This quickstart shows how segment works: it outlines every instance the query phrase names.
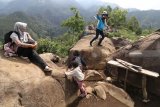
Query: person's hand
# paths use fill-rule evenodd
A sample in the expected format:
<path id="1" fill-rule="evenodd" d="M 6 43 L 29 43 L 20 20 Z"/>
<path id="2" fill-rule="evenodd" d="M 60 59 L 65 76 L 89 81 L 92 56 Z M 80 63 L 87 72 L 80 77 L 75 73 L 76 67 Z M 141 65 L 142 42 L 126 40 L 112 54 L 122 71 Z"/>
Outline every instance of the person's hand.
<path id="1" fill-rule="evenodd" d="M 37 42 L 36 40 L 34 44 L 36 46 L 33 48 L 36 48 L 38 43 Z"/>
<path id="2" fill-rule="evenodd" d="M 37 47 L 37 43 L 36 40 L 34 44 L 31 44 L 31 48 L 35 49 Z"/>
<path id="3" fill-rule="evenodd" d="M 31 46 L 30 47 L 34 49 L 35 47 L 36 49 L 36 44 L 30 44 Z"/>
<path id="4" fill-rule="evenodd" d="M 38 43 L 37 42 L 36 40 L 34 44 L 37 46 Z"/>

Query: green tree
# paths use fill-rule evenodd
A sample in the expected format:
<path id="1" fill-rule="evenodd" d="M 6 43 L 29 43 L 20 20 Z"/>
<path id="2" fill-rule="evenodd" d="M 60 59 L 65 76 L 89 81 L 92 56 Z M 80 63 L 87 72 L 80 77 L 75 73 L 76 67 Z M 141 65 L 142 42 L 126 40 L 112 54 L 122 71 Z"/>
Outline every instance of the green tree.
<path id="1" fill-rule="evenodd" d="M 111 6 L 106 6 L 108 7 L 100 7 L 100 10 L 99 8 L 98 13 L 102 13 L 104 11 L 108 11 L 106 12 L 110 15 L 112 11 L 112 10 Z"/>
<path id="2" fill-rule="evenodd" d="M 142 28 L 140 27 L 136 29 L 135 33 L 138 35 L 142 34 Z"/>
<path id="3" fill-rule="evenodd" d="M 84 28 L 85 23 L 83 18 L 84 17 L 80 16 L 79 12 L 76 8 L 72 7 L 70 10 L 73 12 L 73 16 L 69 17 L 69 18 L 62 22 L 62 26 L 64 27 L 68 27 L 69 29 L 69 31 L 73 32 L 71 33 L 77 32 L 81 32 Z"/>
<path id="4" fill-rule="evenodd" d="M 134 32 L 138 35 L 142 34 L 142 28 L 141 28 L 139 23 L 136 17 L 134 16 L 133 16 L 128 20 L 127 24 L 128 28 L 129 29 Z"/>
<path id="5" fill-rule="evenodd" d="M 136 17 L 134 16 L 133 16 L 128 20 L 128 24 L 127 24 L 129 29 L 135 32 L 138 31 L 136 30 L 140 28 L 140 27 L 139 23 Z"/>
<path id="6" fill-rule="evenodd" d="M 124 10 L 118 8 L 116 8 L 112 10 L 110 16 L 110 17 L 108 21 L 108 23 L 112 26 L 117 29 L 122 26 L 125 26 L 126 24 L 126 16 L 127 12 L 128 11 Z"/>

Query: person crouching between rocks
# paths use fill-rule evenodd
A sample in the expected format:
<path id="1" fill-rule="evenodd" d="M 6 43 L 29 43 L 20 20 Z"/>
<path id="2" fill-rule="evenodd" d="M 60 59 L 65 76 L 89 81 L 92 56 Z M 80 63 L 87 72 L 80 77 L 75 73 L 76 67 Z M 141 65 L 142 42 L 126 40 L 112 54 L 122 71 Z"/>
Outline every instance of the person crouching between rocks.
<path id="1" fill-rule="evenodd" d="M 20 22 L 16 22 L 14 26 L 14 31 L 18 32 L 19 34 L 18 36 L 17 34 L 13 32 L 10 36 L 10 37 L 15 44 L 15 46 L 14 47 L 18 56 L 27 57 L 28 57 L 29 60 L 33 63 L 37 65 L 46 72 L 51 72 L 52 70 L 46 63 L 39 55 L 36 51 L 35 49 L 37 45 L 37 42 L 34 40 L 33 39 L 27 31 L 26 33 L 27 23 Z"/>
<path id="2" fill-rule="evenodd" d="M 82 71 L 78 65 L 78 63 L 74 61 L 71 63 L 72 69 L 69 71 L 65 72 L 65 75 L 68 76 L 72 76 L 74 80 L 78 85 L 78 89 L 79 88 L 81 93 L 80 96 L 81 97 L 85 97 L 87 94 L 85 89 L 84 86 L 83 82 L 84 78 L 84 73 L 83 75 Z"/>
<path id="3" fill-rule="evenodd" d="M 78 65 L 82 71 L 83 71 L 83 70 L 88 68 L 85 61 L 84 60 L 80 54 L 80 52 L 76 50 L 73 52 L 73 57 L 72 61 L 74 61 L 78 63 Z"/>

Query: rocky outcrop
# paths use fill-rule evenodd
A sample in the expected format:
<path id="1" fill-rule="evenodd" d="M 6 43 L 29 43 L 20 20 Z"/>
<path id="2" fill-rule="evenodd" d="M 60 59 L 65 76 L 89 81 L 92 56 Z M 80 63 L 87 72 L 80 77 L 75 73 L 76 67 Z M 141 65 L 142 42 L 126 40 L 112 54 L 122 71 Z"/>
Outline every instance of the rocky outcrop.
<path id="1" fill-rule="evenodd" d="M 94 88 L 96 92 L 97 92 L 99 97 L 103 99 L 106 99 L 105 94 L 108 93 L 113 97 L 116 99 L 129 107 L 134 107 L 134 103 L 130 96 L 122 89 L 115 86 L 109 83 L 105 82 L 97 82 L 96 86 Z"/>
<path id="2" fill-rule="evenodd" d="M 103 80 L 103 76 L 99 72 L 92 70 L 88 70 L 92 72 L 90 72 L 90 76 L 88 79 L 92 81 L 85 81 L 86 85 L 88 88 L 86 89 L 90 97 L 84 98 L 83 99 L 78 97 L 78 90 L 77 85 L 73 82 L 72 78 L 71 80 L 64 78 L 64 73 L 65 69 L 62 67 L 57 66 L 56 64 L 52 62 L 53 57 L 54 55 L 50 53 L 45 53 L 47 54 L 42 54 L 40 55 L 47 63 L 53 69 L 52 76 L 46 76 L 42 70 L 40 68 L 33 64 L 17 57 L 13 58 L 6 58 L 1 55 L 0 58 L 0 96 L 1 94 L 0 101 L 0 106 L 9 107 L 46 107 L 50 106 L 53 107 L 76 107 L 74 106 L 80 107 L 85 106 L 92 107 L 96 107 L 100 105 L 98 104 L 102 104 L 102 106 L 100 107 L 106 107 L 106 104 L 110 106 L 114 105 L 116 107 L 117 105 L 120 107 L 126 107 L 126 105 L 118 101 L 114 98 L 109 95 L 105 94 L 103 94 L 107 96 L 101 97 L 106 100 L 97 100 L 97 97 L 94 95 L 95 89 L 91 87 L 97 80 Z M 97 87 L 97 91 L 99 91 L 99 96 L 101 92 L 101 90 L 100 92 Z M 101 89 L 105 91 L 106 94 L 106 92 L 103 87 Z M 95 104 L 91 103 L 94 102 Z M 109 52 L 108 49 L 107 52 Z"/>
<path id="3" fill-rule="evenodd" d="M 111 39 L 116 49 L 118 49 L 130 44 L 132 43 L 128 40 L 123 38 L 118 37 L 114 37 Z"/>
<path id="4" fill-rule="evenodd" d="M 60 83 L 56 80 L 50 76 L 45 76 L 41 69 L 33 64 L 19 58 L 4 58 L 2 55 L 0 58 L 0 96 L 1 94 L 0 101 L 0 106 L 3 107 L 45 107 L 49 106 L 56 107 L 65 107 L 65 95 Z M 60 68 L 58 69 L 59 68 L 48 60 L 46 60 L 49 65 L 53 68 L 53 72 L 61 72 Z M 49 55 L 45 55 L 43 56 L 47 56 Z"/>
<path id="5" fill-rule="evenodd" d="M 70 53 L 68 61 L 70 64 L 70 62 L 73 57 L 73 53 L 75 50 L 79 51 L 82 57 L 85 61 L 89 69 L 101 70 L 105 70 L 104 69 L 106 65 L 106 61 L 105 59 L 109 56 L 114 52 L 115 52 L 115 48 L 112 43 L 110 39 L 106 38 L 103 40 L 102 45 L 103 45 L 102 47 L 96 46 L 96 45 L 98 41 L 98 40 L 93 43 L 93 47 L 92 48 L 89 44 L 90 40 L 95 36 L 93 35 L 89 35 L 85 36 L 76 43 L 74 47 L 70 50 Z"/>

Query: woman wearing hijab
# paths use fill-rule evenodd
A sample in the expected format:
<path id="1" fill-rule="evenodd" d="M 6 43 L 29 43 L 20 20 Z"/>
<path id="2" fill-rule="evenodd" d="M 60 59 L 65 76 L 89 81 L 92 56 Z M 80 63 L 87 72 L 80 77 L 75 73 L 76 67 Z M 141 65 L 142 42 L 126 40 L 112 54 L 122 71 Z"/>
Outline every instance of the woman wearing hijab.
<path id="1" fill-rule="evenodd" d="M 33 40 L 33 39 L 27 31 L 26 33 L 27 23 L 20 22 L 16 22 L 14 26 L 14 31 L 15 31 L 19 33 L 19 35 L 17 35 L 17 34 L 13 32 L 10 37 L 15 44 L 15 47 L 16 53 L 19 55 L 17 56 L 28 57 L 29 60 L 33 63 L 37 65 L 42 69 L 47 72 L 51 72 L 52 70 L 44 61 L 35 50 L 34 48 L 37 46 L 37 42 Z"/>

